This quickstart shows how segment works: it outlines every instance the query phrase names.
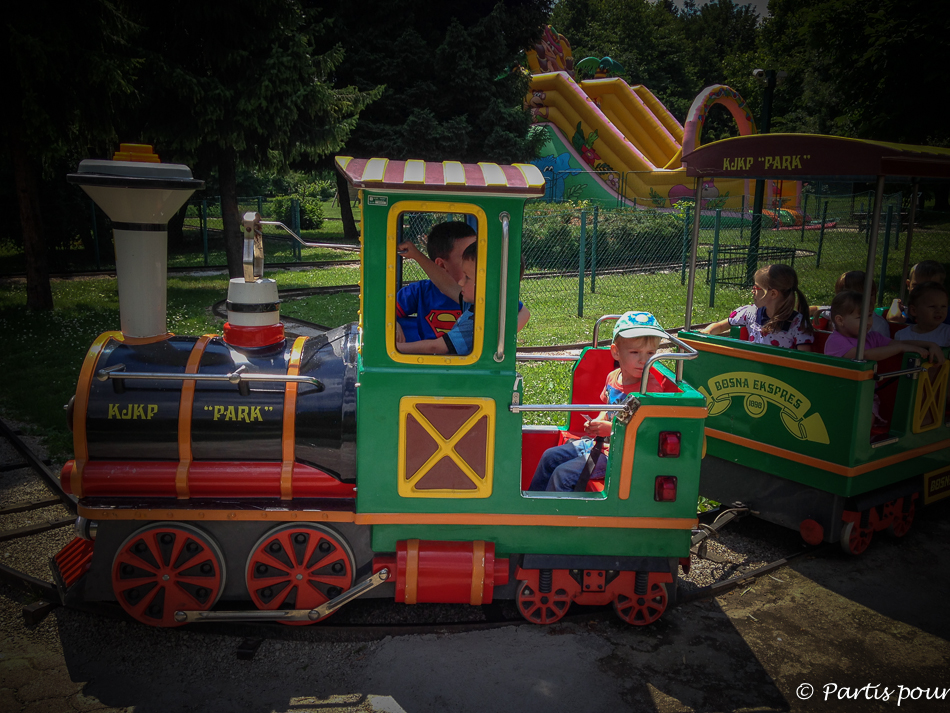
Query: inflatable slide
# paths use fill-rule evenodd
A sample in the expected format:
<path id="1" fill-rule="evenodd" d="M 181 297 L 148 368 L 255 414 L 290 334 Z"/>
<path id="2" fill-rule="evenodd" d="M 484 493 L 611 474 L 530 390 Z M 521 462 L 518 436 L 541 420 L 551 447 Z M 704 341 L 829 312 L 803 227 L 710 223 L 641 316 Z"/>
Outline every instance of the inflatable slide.
<path id="1" fill-rule="evenodd" d="M 694 101 L 684 126 L 680 124 L 657 97 L 644 86 L 631 86 L 619 78 L 597 78 L 579 82 L 575 80 L 570 46 L 566 39 L 548 27 L 541 42 L 527 53 L 532 76 L 531 89 L 526 101 L 535 122 L 545 127 L 549 139 L 540 158 L 534 162 L 544 173 L 548 182 L 547 201 L 592 199 L 596 202 L 670 208 L 684 198 L 692 199 L 695 191 L 682 166 L 682 155 L 698 146 L 703 124 L 710 108 L 719 103 L 731 113 L 738 126 L 740 135 L 755 133 L 754 119 L 742 97 L 729 87 L 717 85 L 706 88 Z M 743 197 L 752 194 L 749 180 L 709 180 L 703 186 L 703 208 L 749 209 Z M 782 191 L 779 203 L 797 203 L 797 189 L 768 185 L 769 193 Z"/>

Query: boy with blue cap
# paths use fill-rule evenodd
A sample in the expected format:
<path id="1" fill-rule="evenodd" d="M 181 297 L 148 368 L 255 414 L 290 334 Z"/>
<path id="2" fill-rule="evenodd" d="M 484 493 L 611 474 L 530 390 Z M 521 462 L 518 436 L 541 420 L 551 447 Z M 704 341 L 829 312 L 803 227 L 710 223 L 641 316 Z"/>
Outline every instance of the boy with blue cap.
<path id="1" fill-rule="evenodd" d="M 632 392 L 639 391 L 644 367 L 651 357 L 655 355 L 662 339 L 667 335 L 653 315 L 647 312 L 630 311 L 624 314 L 615 324 L 610 352 L 619 367 L 608 374 L 601 396 L 601 402 L 612 404 L 620 403 Z M 528 491 L 545 491 L 572 492 L 583 471 L 596 438 L 609 437 L 612 427 L 613 412 L 602 412 L 584 426 L 587 438 L 577 439 L 545 451 L 541 458 Z M 604 479 L 607 457 L 603 452 L 597 459 L 590 480 Z M 648 391 L 661 390 L 661 385 L 651 372 L 648 383 Z"/>

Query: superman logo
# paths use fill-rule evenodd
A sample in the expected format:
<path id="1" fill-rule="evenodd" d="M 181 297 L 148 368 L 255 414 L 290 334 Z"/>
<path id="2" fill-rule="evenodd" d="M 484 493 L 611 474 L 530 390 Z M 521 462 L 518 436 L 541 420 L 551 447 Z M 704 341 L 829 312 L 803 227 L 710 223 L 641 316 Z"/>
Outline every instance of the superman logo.
<path id="1" fill-rule="evenodd" d="M 426 317 L 426 321 L 434 331 L 437 336 L 441 336 L 449 332 L 455 324 L 462 312 L 458 310 L 431 310 Z"/>

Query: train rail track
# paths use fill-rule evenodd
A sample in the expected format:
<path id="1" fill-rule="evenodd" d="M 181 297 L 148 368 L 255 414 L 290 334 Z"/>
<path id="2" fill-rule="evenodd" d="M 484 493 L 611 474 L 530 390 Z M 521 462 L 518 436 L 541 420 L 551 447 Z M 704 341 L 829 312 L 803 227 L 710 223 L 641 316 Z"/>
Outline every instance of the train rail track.
<path id="1" fill-rule="evenodd" d="M 0 506 L 0 547 L 4 548 L 0 565 L 0 580 L 27 592 L 35 599 L 22 608 L 27 623 L 36 623 L 62 604 L 57 586 L 41 574 L 49 559 L 73 534 L 65 529 L 75 523 L 76 501 L 60 489 L 57 477 L 49 465 L 26 444 L 17 430 L 0 420 L 0 474 L 4 504 Z M 250 659 L 262 641 L 270 639 L 286 639 L 367 641 L 389 636 L 476 631 L 530 623 L 520 616 L 512 603 L 498 602 L 478 608 L 455 605 L 421 605 L 407 610 L 403 621 L 394 622 L 392 602 L 377 599 L 355 601 L 329 621 L 315 627 L 287 627 L 274 623 L 208 623 L 191 629 L 208 633 L 242 638 L 235 655 Z M 784 566 L 793 557 L 821 549 L 809 548 L 781 558 L 741 574 L 709 585 L 680 592 L 674 606 L 715 597 Z M 720 529 L 745 512 L 741 508 L 727 511 L 711 524 L 700 527 L 693 539 L 694 553 L 698 558 L 706 555 L 704 543 L 708 537 L 717 537 Z M 559 623 L 585 624 L 614 618 L 612 608 L 582 608 L 560 619 Z M 95 604 L 78 607 L 83 611 L 99 616 L 123 620 L 128 618 L 118 605 Z M 6 563 L 11 543 L 20 546 L 15 561 L 28 563 L 16 566 Z M 437 621 L 424 621 L 425 617 L 435 617 Z"/>
<path id="2" fill-rule="evenodd" d="M 0 580 L 26 591 L 38 599 L 25 607 L 24 614 L 28 622 L 36 622 L 60 604 L 60 594 L 55 584 L 42 577 L 44 558 L 32 556 L 50 548 L 47 543 L 49 532 L 59 532 L 73 525 L 76 518 L 76 501 L 61 490 L 56 474 L 51 470 L 49 462 L 41 458 L 20 438 L 21 434 L 0 419 L 0 435 L 4 441 L 0 454 L 0 481 L 3 485 L 4 496 L 0 508 L 0 544 L 4 547 L 0 563 Z M 7 561 L 12 554 L 18 562 L 30 562 L 32 567 L 13 566 Z"/>

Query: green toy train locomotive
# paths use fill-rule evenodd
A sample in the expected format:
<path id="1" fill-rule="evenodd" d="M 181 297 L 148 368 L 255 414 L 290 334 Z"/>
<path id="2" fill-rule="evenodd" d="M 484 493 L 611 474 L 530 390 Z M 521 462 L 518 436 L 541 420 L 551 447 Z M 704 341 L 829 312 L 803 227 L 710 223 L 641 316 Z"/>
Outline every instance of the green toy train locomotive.
<path id="1" fill-rule="evenodd" d="M 563 617 L 571 603 L 612 605 L 632 625 L 655 622 L 673 596 L 680 558 L 688 557 L 696 510 L 706 408 L 704 396 L 655 360 L 648 367 L 661 389 L 633 394 L 616 407 L 603 490 L 563 493 L 531 492 L 527 487 L 543 450 L 583 431 L 583 419 L 605 408 L 597 399 L 614 362 L 607 348 L 586 348 L 574 368 L 572 404 L 526 406 L 515 351 L 522 213 L 525 200 L 544 194 L 544 178 L 534 166 L 337 158 L 337 167 L 362 194 L 360 321 L 314 337 L 286 338 L 280 321 L 276 284 L 264 278 L 258 218 L 245 218 L 245 278 L 230 281 L 227 323 L 222 335 L 174 336 L 167 333 L 164 311 L 165 223 L 198 184 L 185 166 L 136 161 L 85 161 L 71 177 L 109 213 L 115 225 L 122 331 L 102 334 L 86 355 L 71 412 L 76 457 L 63 468 L 62 486 L 79 498 L 79 536 L 56 556 L 53 567 L 66 601 L 116 601 L 139 622 L 161 626 L 216 620 L 318 621 L 357 596 L 391 597 L 400 603 L 457 602 L 477 605 L 512 597 L 528 620 L 549 624 Z M 398 349 L 395 295 L 402 282 L 402 260 L 397 252 L 404 215 L 423 213 L 462 215 L 478 237 L 473 346 L 468 354 L 406 355 Z M 561 427 L 524 426 L 521 414 L 530 408 L 568 411 L 570 419 Z"/>

